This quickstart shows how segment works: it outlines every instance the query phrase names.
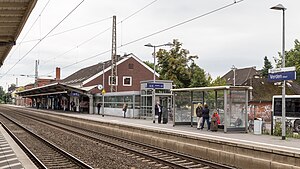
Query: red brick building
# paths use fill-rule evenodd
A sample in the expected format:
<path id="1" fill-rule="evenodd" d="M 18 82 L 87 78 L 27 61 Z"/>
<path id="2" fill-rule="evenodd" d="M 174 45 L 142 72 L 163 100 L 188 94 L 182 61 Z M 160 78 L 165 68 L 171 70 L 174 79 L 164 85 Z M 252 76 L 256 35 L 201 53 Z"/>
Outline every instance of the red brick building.
<path id="1" fill-rule="evenodd" d="M 153 70 L 137 57 L 133 54 L 127 55 L 129 56 L 118 57 L 117 66 L 117 92 L 132 91 L 140 91 L 140 81 L 149 80 L 153 80 Z M 106 92 L 110 92 L 111 61 L 111 60 L 84 68 L 74 73 L 61 81 L 63 83 L 72 86 L 81 88 L 85 88 L 94 87 L 92 93 L 97 93 L 101 92 L 95 87 L 98 85 L 103 83 L 103 73 L 104 75 L 104 88 Z M 156 79 L 158 79 L 158 74 L 156 74 Z M 103 68 L 103 63 L 104 65 L 104 71 Z"/>

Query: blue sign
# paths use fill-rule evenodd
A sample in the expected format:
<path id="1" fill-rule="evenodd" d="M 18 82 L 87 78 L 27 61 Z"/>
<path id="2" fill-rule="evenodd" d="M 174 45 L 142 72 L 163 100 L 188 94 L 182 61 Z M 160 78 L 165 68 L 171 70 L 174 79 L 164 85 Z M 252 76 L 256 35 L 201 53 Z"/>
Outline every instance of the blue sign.
<path id="1" fill-rule="evenodd" d="M 164 88 L 164 84 L 160 83 L 147 83 L 147 87 L 145 88 Z"/>
<path id="2" fill-rule="evenodd" d="M 80 95 L 80 94 L 76 92 L 72 92 L 71 91 L 70 96 L 79 97 Z"/>
<path id="3" fill-rule="evenodd" d="M 294 71 L 287 71 L 285 72 L 269 73 L 268 76 L 268 80 L 271 81 L 276 81 L 291 80 L 295 80 L 296 78 L 296 72 Z"/>

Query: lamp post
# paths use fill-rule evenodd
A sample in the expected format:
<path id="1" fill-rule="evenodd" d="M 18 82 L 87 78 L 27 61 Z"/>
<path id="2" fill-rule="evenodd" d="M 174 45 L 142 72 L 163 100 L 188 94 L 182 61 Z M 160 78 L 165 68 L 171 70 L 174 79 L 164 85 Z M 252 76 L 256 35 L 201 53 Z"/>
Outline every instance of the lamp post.
<path id="1" fill-rule="evenodd" d="M 236 72 L 235 72 L 237 68 L 233 65 L 232 64 L 233 75 L 234 73 L 233 78 L 233 86 L 235 86 L 236 82 Z"/>
<path id="2" fill-rule="evenodd" d="M 279 4 L 275 6 L 270 8 L 270 9 L 277 10 L 282 10 L 283 12 L 283 21 L 282 44 L 282 68 L 286 67 L 285 66 L 285 12 L 286 8 L 281 4 Z M 285 123 L 286 115 L 285 96 L 285 79 L 282 84 L 282 140 L 285 140 L 286 138 L 286 125 Z"/>
<path id="3" fill-rule="evenodd" d="M 102 79 L 102 87 L 103 85 L 102 94 L 102 117 L 104 117 L 104 100 L 105 88 L 104 81 L 104 77 L 105 73 L 104 75 L 105 64 L 106 63 L 102 62 L 103 67 L 102 70 L 103 68 Z"/>
<path id="4" fill-rule="evenodd" d="M 156 72 L 156 47 L 168 46 L 172 46 L 174 45 L 170 42 L 165 44 L 159 45 L 153 45 L 150 43 L 149 43 L 143 46 L 150 47 L 152 47 L 154 50 L 153 54 L 154 62 L 154 66 L 153 81 L 154 84 L 152 96 L 152 113 L 153 123 L 155 123 L 155 90 L 156 74 L 155 76 Z"/>

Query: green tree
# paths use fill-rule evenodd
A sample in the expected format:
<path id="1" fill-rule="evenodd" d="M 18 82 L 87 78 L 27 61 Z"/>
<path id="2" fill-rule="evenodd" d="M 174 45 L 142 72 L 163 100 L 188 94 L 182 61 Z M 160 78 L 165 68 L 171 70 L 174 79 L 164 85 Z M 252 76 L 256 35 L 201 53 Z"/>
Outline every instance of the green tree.
<path id="1" fill-rule="evenodd" d="M 208 86 L 210 82 L 208 78 L 207 79 L 207 75 L 204 70 L 204 69 L 201 68 L 193 62 L 192 63 L 190 66 L 189 71 L 191 76 L 190 80 L 191 79 L 189 87 L 203 87 Z"/>
<path id="2" fill-rule="evenodd" d="M 157 67 L 159 67 L 160 79 L 163 79 L 172 80 L 173 82 L 176 86 L 176 88 L 179 88 L 190 87 L 191 83 L 191 74 L 190 63 L 194 61 L 194 59 L 199 58 L 196 56 L 191 56 L 189 55 L 189 51 L 185 49 L 182 49 L 182 43 L 181 43 L 177 40 L 173 40 L 173 45 L 172 49 L 168 51 L 164 49 L 160 49 L 157 53 L 156 55 L 158 62 Z"/>
<path id="3" fill-rule="evenodd" d="M 2 86 L 0 86 L 0 101 L 2 104 L 5 100 L 5 91 L 4 91 Z"/>
<path id="4" fill-rule="evenodd" d="M 144 61 L 144 63 L 152 69 L 154 68 L 154 63 L 152 63 L 148 61 Z"/>
<path id="5" fill-rule="evenodd" d="M 262 76 L 266 78 L 268 77 L 268 70 L 273 68 L 272 64 L 271 63 L 268 59 L 266 55 L 264 58 L 264 65 L 262 71 Z"/>
<path id="6" fill-rule="evenodd" d="M 222 78 L 219 76 L 209 84 L 211 85 L 209 86 L 225 86 L 226 84 L 226 80 Z"/>
<path id="7" fill-rule="evenodd" d="M 296 72 L 297 76 L 296 80 L 299 84 L 300 82 L 300 44 L 299 40 L 296 39 L 294 42 L 294 48 L 290 50 L 285 52 L 285 65 L 286 67 L 295 66 L 296 68 Z M 279 67 L 281 67 L 282 55 L 283 54 L 279 53 L 280 60 L 278 61 L 276 66 Z"/>

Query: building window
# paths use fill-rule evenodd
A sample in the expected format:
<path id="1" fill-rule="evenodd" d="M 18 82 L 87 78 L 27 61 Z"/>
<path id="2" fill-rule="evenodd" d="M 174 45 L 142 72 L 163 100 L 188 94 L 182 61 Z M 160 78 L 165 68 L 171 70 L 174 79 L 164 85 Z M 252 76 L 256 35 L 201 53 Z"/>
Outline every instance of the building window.
<path id="1" fill-rule="evenodd" d="M 134 64 L 130 63 L 128 66 L 129 69 L 134 69 Z"/>
<path id="2" fill-rule="evenodd" d="M 132 86 L 132 77 L 128 76 L 124 76 L 123 79 L 123 86 Z"/>
<path id="3" fill-rule="evenodd" d="M 109 76 L 109 85 L 113 85 L 117 86 L 118 84 L 118 76 L 114 77 L 114 78 L 111 76 Z"/>

